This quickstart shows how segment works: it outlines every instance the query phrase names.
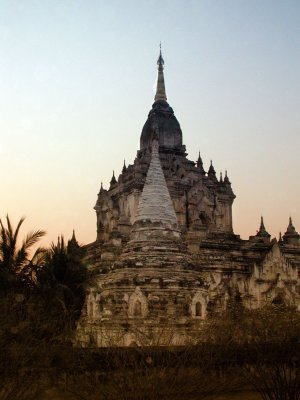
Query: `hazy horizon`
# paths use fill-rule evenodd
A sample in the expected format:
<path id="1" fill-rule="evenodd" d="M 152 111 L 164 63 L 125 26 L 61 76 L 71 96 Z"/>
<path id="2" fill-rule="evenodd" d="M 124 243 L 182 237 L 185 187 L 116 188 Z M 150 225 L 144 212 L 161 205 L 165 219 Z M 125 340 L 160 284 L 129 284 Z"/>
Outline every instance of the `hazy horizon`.
<path id="1" fill-rule="evenodd" d="M 0 201 L 0 216 L 3 220 L 8 213 L 15 226 L 21 216 L 27 216 L 20 236 L 30 229 L 45 229 L 48 233 L 43 243 L 48 244 L 62 234 L 69 239 L 74 228 L 79 243 L 88 243 L 96 239 L 96 217 L 94 208 L 101 181 L 107 189 L 114 169 L 117 179 L 125 159 L 127 165 L 132 164 L 139 146 L 140 134 L 153 101 L 157 70 L 156 65 L 161 40 L 165 64 L 165 77 L 168 100 L 181 126 L 189 159 L 196 161 L 199 149 L 207 171 L 211 158 L 218 175 L 227 170 L 236 198 L 233 205 L 233 225 L 235 233 L 246 239 L 258 229 L 263 214 L 266 228 L 273 237 L 285 232 L 290 215 L 296 228 L 300 232 L 300 188 L 298 174 L 300 163 L 299 153 L 300 145 L 300 3 L 296 1 L 207 1 L 110 1 L 33 1 L 5 1 L 1 3 L 0 26 L 0 163 L 2 174 Z"/>

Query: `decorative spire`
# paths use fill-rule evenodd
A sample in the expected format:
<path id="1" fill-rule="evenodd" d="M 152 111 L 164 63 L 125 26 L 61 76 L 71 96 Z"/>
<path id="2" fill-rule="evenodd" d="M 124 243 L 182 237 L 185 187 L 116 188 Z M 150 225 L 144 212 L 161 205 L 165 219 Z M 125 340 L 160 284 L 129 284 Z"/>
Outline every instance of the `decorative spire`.
<path id="1" fill-rule="evenodd" d="M 125 173 L 127 169 L 126 167 L 125 160 L 124 158 L 124 164 L 122 169 L 122 173 Z"/>
<path id="2" fill-rule="evenodd" d="M 259 231 L 258 231 L 256 236 L 265 238 L 269 239 L 271 236 L 266 230 L 265 225 L 264 227 L 264 223 L 263 216 L 261 216 L 261 221 Z"/>
<path id="3" fill-rule="evenodd" d="M 116 184 L 117 183 L 114 172 L 113 170 L 113 175 L 111 179 L 110 184 L 111 186 Z"/>
<path id="4" fill-rule="evenodd" d="M 230 186 L 231 182 L 229 180 L 227 173 L 227 169 L 225 172 L 224 183 L 229 184 Z"/>
<path id="5" fill-rule="evenodd" d="M 223 183 L 222 171 L 221 173 L 220 171 L 220 178 L 219 182 L 222 183 Z"/>
<path id="6" fill-rule="evenodd" d="M 73 233 L 71 239 L 69 240 L 67 245 L 68 251 L 71 251 L 79 248 L 80 247 L 75 236 L 75 232 L 73 228 Z"/>
<path id="7" fill-rule="evenodd" d="M 289 224 L 287 228 L 287 233 L 295 233 L 296 231 L 294 226 L 293 225 L 291 215 L 289 218 Z"/>
<path id="8" fill-rule="evenodd" d="M 203 167 L 203 163 L 202 159 L 200 155 L 200 150 L 199 152 L 198 159 L 196 163 L 197 163 L 197 167 L 199 170 L 201 174 L 201 175 L 205 175 L 206 173 Z"/>
<path id="9" fill-rule="evenodd" d="M 215 170 L 213 166 L 212 160 L 209 162 L 211 163 L 208 171 L 208 176 L 215 176 L 216 174 Z"/>
<path id="10" fill-rule="evenodd" d="M 266 231 L 264 224 L 263 217 L 264 216 L 261 216 L 261 220 L 260 227 L 259 231 Z"/>
<path id="11" fill-rule="evenodd" d="M 161 100 L 166 101 L 167 101 L 167 98 L 165 90 L 164 76 L 163 72 L 164 66 L 164 60 L 162 56 L 161 49 L 161 43 L 160 45 L 160 50 L 159 57 L 157 62 L 158 68 L 158 72 L 157 87 L 155 96 L 154 100 L 157 101 Z"/>
<path id="12" fill-rule="evenodd" d="M 260 228 L 259 229 L 256 236 L 261 237 L 270 238 L 271 235 L 267 232 L 265 227 L 264 224 L 263 216 L 261 216 Z"/>
<path id="13" fill-rule="evenodd" d="M 261 218 L 260 227 L 255 236 L 250 236 L 250 240 L 253 240 L 257 242 L 261 242 L 261 241 L 268 244 L 269 242 L 270 244 L 270 239 L 271 235 L 269 234 L 265 228 L 264 223 L 262 215 Z"/>
<path id="14" fill-rule="evenodd" d="M 279 234 L 279 243 L 282 243 L 283 239 L 282 241 L 282 235 L 280 231 Z"/>
<path id="15" fill-rule="evenodd" d="M 291 216 L 290 218 L 289 216 L 289 224 L 285 233 L 283 236 L 283 240 L 284 244 L 288 244 L 300 246 L 300 236 L 293 225 Z"/>

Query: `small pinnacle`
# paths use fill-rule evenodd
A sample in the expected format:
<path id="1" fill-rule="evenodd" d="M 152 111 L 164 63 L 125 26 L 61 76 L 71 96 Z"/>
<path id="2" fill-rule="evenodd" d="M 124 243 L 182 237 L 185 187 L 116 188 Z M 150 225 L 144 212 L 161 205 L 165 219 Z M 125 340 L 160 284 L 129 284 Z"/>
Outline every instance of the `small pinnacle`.
<path id="1" fill-rule="evenodd" d="M 230 182 L 228 177 L 227 170 L 225 170 L 225 172 L 224 183 L 229 184 L 230 184 Z"/>
<path id="2" fill-rule="evenodd" d="M 197 167 L 200 171 L 200 173 L 204 176 L 206 173 L 203 167 L 203 162 L 201 158 L 200 152 L 199 150 L 198 160 L 196 161 Z"/>
<path id="3" fill-rule="evenodd" d="M 208 172 L 208 175 L 211 175 L 209 176 L 214 175 L 214 177 L 216 173 L 214 167 L 213 166 L 212 159 L 211 162 Z"/>
<path id="4" fill-rule="evenodd" d="M 116 184 L 117 183 L 114 172 L 113 170 L 112 180 L 111 178 L 110 184 L 113 185 L 111 184 Z"/>
<path id="5" fill-rule="evenodd" d="M 266 238 L 270 238 L 270 235 L 265 228 L 264 223 L 263 216 L 261 216 L 261 220 L 259 230 L 257 232 L 257 236 Z"/>
<path id="6" fill-rule="evenodd" d="M 122 173 L 126 172 L 126 167 L 125 158 L 124 161 L 124 165 L 123 163 Z"/>
<path id="7" fill-rule="evenodd" d="M 155 96 L 154 100 L 157 101 L 164 100 L 162 101 L 167 101 L 167 98 L 165 89 L 164 76 L 163 72 L 164 66 L 164 60 L 162 56 L 161 48 L 161 44 L 160 43 L 160 48 L 159 57 L 157 61 L 158 69 L 157 87 Z"/>

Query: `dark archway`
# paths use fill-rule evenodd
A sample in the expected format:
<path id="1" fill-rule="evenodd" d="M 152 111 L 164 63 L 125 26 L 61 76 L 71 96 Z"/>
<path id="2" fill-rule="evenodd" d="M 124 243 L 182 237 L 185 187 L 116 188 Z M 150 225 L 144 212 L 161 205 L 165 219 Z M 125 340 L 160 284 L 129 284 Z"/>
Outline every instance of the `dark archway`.
<path id="1" fill-rule="evenodd" d="M 202 315 L 202 306 L 200 302 L 197 302 L 195 305 L 195 316 L 197 317 L 201 317 Z"/>
<path id="2" fill-rule="evenodd" d="M 142 305 L 140 301 L 138 300 L 136 300 L 134 304 L 133 311 L 133 315 L 136 316 L 142 316 Z"/>
<path id="3" fill-rule="evenodd" d="M 278 306 L 284 306 L 285 304 L 285 302 L 282 295 L 281 294 L 277 294 L 279 295 L 276 295 L 272 301 L 272 304 Z"/>

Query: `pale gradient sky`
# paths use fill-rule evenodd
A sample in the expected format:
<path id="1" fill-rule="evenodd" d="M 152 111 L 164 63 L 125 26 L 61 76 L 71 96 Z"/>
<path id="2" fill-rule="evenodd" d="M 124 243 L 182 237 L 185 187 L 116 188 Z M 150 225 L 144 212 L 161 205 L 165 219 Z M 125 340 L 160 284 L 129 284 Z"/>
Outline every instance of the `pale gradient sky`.
<path id="1" fill-rule="evenodd" d="M 1 173 L 0 214 L 2 218 L 8 213 L 15 223 L 23 214 L 27 217 L 24 231 L 33 228 L 47 229 L 46 245 L 62 233 L 69 239 L 74 228 L 80 243 L 92 242 L 96 236 L 96 217 L 93 209 L 102 180 L 107 189 L 114 168 L 118 177 L 125 157 L 127 164 L 132 163 L 139 145 L 140 132 L 153 102 L 158 44 L 162 40 L 167 96 L 183 129 L 183 138 L 190 159 L 196 160 L 199 148 L 207 170 L 211 158 L 218 173 L 227 169 L 236 198 L 233 208 L 235 232 L 245 238 L 256 232 L 262 213 L 268 230 L 273 236 L 285 231 L 289 215 L 293 217 L 294 224 L 300 231 L 300 191 L 299 178 L 300 156 L 300 0 L 235 0 L 161 1 L 23 0 L 0 0 L 0 167 Z"/>

